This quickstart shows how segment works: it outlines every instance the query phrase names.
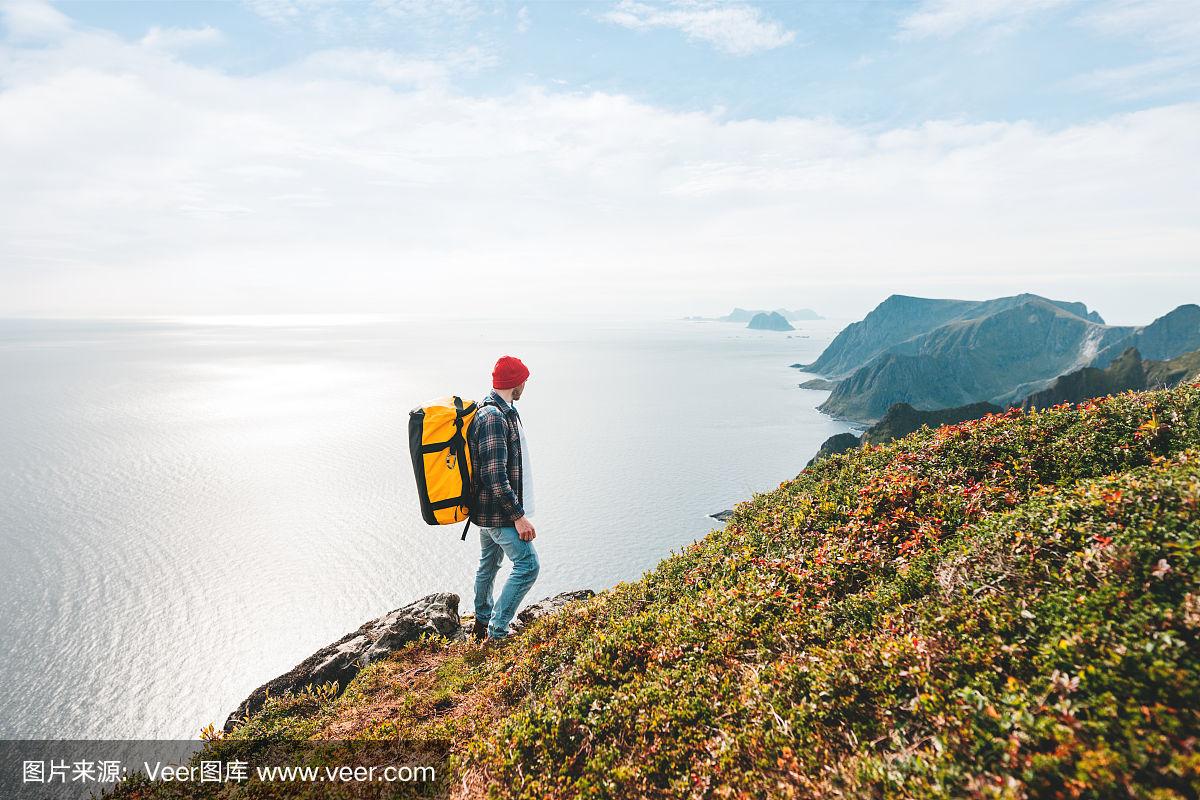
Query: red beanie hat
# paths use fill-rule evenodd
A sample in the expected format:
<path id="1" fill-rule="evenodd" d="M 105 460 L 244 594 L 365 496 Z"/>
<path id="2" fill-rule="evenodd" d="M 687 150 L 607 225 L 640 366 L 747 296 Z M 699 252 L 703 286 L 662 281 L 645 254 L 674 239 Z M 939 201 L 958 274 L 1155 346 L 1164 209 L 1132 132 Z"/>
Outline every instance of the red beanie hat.
<path id="1" fill-rule="evenodd" d="M 506 355 L 499 358 L 494 367 L 492 375 L 493 379 L 493 389 L 511 389 L 525 381 L 529 377 L 530 371 L 519 358 Z"/>

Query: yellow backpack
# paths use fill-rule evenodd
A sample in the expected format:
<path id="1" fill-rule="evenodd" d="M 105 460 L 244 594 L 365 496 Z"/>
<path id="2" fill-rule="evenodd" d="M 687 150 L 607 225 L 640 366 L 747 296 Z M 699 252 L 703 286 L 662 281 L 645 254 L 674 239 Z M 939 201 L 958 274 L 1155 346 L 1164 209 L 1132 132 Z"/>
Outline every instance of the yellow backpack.
<path id="1" fill-rule="evenodd" d="M 409 413 L 409 444 L 423 519 L 430 525 L 445 525 L 467 520 L 461 537 L 464 541 L 470 524 L 470 490 L 472 469 L 467 432 L 477 410 L 477 404 L 457 396 L 448 396 L 420 405 Z"/>

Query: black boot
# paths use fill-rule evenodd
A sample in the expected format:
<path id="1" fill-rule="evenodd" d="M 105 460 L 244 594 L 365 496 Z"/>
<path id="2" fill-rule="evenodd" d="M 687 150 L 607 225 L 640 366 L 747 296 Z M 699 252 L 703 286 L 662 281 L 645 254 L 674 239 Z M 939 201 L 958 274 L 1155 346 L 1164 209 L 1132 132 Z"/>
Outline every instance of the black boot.
<path id="1" fill-rule="evenodd" d="M 473 625 L 471 633 L 472 637 L 476 640 L 482 640 L 486 638 L 487 634 L 487 624 L 480 621 L 476 620 Z"/>

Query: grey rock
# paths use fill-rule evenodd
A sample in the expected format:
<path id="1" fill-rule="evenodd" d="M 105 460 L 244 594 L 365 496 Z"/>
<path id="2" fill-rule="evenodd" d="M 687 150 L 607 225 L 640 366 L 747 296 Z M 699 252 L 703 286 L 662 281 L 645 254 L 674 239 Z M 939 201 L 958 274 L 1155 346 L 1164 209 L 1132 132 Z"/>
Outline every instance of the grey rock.
<path id="1" fill-rule="evenodd" d="M 806 468 L 827 457 L 848 451 L 862 445 L 861 437 L 850 432 L 843 432 L 830 437 L 823 443 L 816 454 L 806 463 Z"/>
<path id="2" fill-rule="evenodd" d="M 519 633 L 536 620 L 548 615 L 557 613 L 570 603 L 591 598 L 596 594 L 591 588 L 560 593 L 552 597 L 545 598 L 526 607 L 518 613 L 516 618 L 510 626 L 515 633 Z"/>
<path id="3" fill-rule="evenodd" d="M 710 517 L 719 521 L 724 522 L 731 518 L 734 514 L 733 510 L 726 509 L 709 515 Z"/>
<path id="4" fill-rule="evenodd" d="M 268 696 L 276 696 L 333 681 L 337 683 L 339 694 L 363 668 L 427 634 L 455 639 L 461 636 L 461 627 L 458 611 L 459 597 L 452 593 L 435 593 L 427 596 L 371 621 L 315 653 L 292 669 L 261 686 L 248 696 L 228 718 L 224 727 L 226 733 L 262 707 Z"/>
<path id="5" fill-rule="evenodd" d="M 251 693 L 227 719 L 223 729 L 229 733 L 241 722 L 261 709 L 267 697 L 299 692 L 309 687 L 335 681 L 339 695 L 360 671 L 372 662 L 385 658 L 425 634 L 443 637 L 449 641 L 462 641 L 470 636 L 470 628 L 459 616 L 459 596 L 453 593 L 434 593 L 371 621 L 315 653 L 288 672 L 268 682 Z M 529 605 L 518 614 L 512 625 L 514 632 L 521 631 L 536 619 L 561 610 L 569 603 L 595 596 L 593 589 L 582 589 L 558 594 Z"/>

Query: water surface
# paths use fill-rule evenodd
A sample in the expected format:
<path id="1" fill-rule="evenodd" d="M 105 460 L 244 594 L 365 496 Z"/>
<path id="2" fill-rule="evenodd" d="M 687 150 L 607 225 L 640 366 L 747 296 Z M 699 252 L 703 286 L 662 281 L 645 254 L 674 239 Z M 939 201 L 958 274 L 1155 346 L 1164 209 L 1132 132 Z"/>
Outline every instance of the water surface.
<path id="1" fill-rule="evenodd" d="M 705 516 L 795 476 L 825 438 L 848 428 L 814 411 L 828 393 L 798 389 L 803 376 L 788 364 L 813 360 L 838 329 L 834 322 L 805 323 L 793 334 L 751 331 L 729 323 L 432 321 L 336 318 L 131 321 L 0 321 L 0 586 L 0 737 L 192 737 L 207 722 L 220 722 L 249 691 L 363 622 L 431 591 L 456 591 L 469 609 L 478 540 L 459 541 L 460 526 L 428 527 L 420 520 L 406 444 L 407 411 L 420 401 L 451 392 L 477 398 L 486 394 L 491 364 L 502 352 L 519 355 L 533 372 L 519 406 L 529 434 L 537 482 L 537 524 L 542 573 L 529 601 L 569 588 L 603 588 L 631 579 L 718 524 Z"/>

